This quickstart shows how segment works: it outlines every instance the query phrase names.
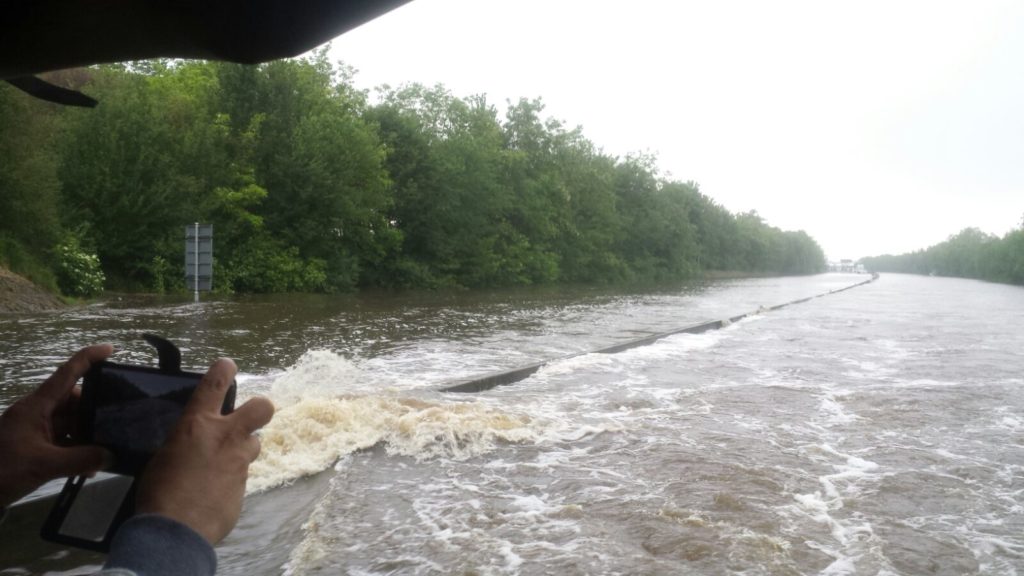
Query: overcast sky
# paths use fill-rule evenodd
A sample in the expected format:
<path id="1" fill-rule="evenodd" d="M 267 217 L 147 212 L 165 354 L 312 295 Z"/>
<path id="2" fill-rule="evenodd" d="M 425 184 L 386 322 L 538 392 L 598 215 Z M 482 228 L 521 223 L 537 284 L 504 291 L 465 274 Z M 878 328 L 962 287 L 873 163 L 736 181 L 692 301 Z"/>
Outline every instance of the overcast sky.
<path id="1" fill-rule="evenodd" d="M 663 172 L 677 179 L 698 181 L 702 191 L 733 211 L 757 210 L 771 224 L 788 229 L 804 229 L 819 241 L 831 260 L 922 249 L 970 225 L 1000 236 L 1020 224 L 1024 213 L 1024 1 L 744 1 L 416 0 L 333 41 L 332 55 L 359 70 L 355 83 L 363 87 L 410 82 L 443 83 L 459 97 L 484 92 L 495 105 L 523 97 L 542 97 L 549 115 L 576 127 L 608 153 L 621 156 L 638 150 L 654 153 Z"/>

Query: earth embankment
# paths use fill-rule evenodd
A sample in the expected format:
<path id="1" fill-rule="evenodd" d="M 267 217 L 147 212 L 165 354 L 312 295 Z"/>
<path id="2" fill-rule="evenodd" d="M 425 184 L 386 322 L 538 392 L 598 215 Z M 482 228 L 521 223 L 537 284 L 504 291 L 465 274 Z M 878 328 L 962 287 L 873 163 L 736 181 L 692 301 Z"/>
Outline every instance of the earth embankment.
<path id="1" fill-rule="evenodd" d="M 23 277 L 0 267 L 0 313 L 12 313 L 35 312 L 60 309 L 65 305 L 57 297 L 42 289 Z"/>

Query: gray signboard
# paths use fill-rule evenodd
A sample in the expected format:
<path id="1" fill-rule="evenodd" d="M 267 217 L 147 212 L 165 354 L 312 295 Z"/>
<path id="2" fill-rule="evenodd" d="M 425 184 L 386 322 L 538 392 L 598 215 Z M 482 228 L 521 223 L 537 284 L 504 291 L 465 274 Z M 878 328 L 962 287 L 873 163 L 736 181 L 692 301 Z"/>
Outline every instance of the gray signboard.
<path id="1" fill-rule="evenodd" d="M 185 277 L 188 288 L 193 289 L 198 296 L 199 291 L 208 291 L 212 289 L 213 264 L 213 226 L 209 224 L 195 224 L 186 226 L 185 243 Z"/>

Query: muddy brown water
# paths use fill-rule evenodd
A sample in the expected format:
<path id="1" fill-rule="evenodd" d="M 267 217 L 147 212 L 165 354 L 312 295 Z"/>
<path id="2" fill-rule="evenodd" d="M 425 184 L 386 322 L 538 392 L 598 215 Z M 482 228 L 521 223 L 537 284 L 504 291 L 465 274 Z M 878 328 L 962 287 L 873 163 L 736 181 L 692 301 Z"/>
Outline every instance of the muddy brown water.
<path id="1" fill-rule="evenodd" d="M 136 335 L 149 330 L 180 342 L 187 366 L 199 368 L 220 355 L 234 356 L 241 369 L 242 395 L 267 394 L 279 406 L 276 418 L 263 433 L 264 454 L 253 468 L 245 511 L 237 529 L 218 549 L 223 574 L 1019 574 L 1024 563 L 1024 289 L 966 280 L 887 275 L 867 286 L 742 320 L 720 331 L 678 336 L 617 354 L 587 354 L 549 364 L 522 382 L 475 395 L 438 392 L 448 382 L 596 348 L 706 320 L 722 318 L 849 285 L 864 277 L 834 274 L 800 278 L 737 280 L 628 293 L 605 290 L 555 289 L 482 293 L 249 298 L 193 303 L 128 297 L 77 310 L 0 318 L 0 402 L 8 403 L 43 379 L 68 354 L 88 342 L 113 341 L 122 361 L 152 362 L 152 354 Z M 0 574 L 89 572 L 101 558 L 38 543 L 32 536 L 32 515 L 24 514 L 1 528 Z"/>

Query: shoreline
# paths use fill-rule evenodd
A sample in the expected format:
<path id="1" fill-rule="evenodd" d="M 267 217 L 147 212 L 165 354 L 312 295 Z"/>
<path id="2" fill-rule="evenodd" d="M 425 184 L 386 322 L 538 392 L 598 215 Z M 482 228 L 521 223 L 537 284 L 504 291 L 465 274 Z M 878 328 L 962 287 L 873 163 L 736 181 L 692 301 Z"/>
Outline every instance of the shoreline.
<path id="1" fill-rule="evenodd" d="M 57 296 L 40 287 L 22 276 L 0 266 L 0 314 L 36 313 L 62 310 L 83 302 Z M 785 275 L 774 273 L 752 272 L 733 270 L 708 270 L 695 275 L 687 281 L 708 282 L 752 278 L 766 278 L 813 275 L 811 274 Z M 112 291 L 88 300 L 102 300 L 120 296 L 161 297 L 175 298 L 176 293 L 124 292 Z M 347 295 L 372 294 L 380 291 L 371 288 L 353 291 Z M 457 291 L 464 292 L 501 290 L 515 287 L 503 288 L 463 289 Z M 556 288 L 569 285 L 554 283 L 549 285 L 538 285 L 533 288 Z M 594 283 L 593 287 L 607 287 L 611 285 Z M 253 294 L 247 293 L 232 296 L 248 296 Z M 181 293 L 182 297 L 191 294 Z M 295 293 L 299 294 L 316 294 L 314 293 Z M 407 291 L 396 291 L 400 293 Z"/>

